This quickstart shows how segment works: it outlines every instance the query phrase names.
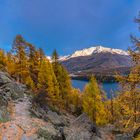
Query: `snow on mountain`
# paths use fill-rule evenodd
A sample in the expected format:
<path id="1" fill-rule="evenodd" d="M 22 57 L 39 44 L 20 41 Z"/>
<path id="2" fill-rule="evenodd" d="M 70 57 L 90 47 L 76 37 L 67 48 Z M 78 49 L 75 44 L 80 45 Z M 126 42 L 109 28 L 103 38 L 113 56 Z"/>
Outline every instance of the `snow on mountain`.
<path id="1" fill-rule="evenodd" d="M 114 54 L 126 55 L 129 55 L 128 52 L 120 49 L 116 49 L 99 46 L 95 46 L 97 47 L 92 47 L 81 50 L 75 51 L 72 55 L 66 56 L 60 58 L 60 61 L 68 60 L 68 59 L 81 56 L 89 56 L 93 54 L 100 53 L 108 53 L 106 52 Z"/>
<path id="2" fill-rule="evenodd" d="M 59 61 L 62 61 L 67 60 L 68 57 L 69 59 L 70 55 L 65 55 L 67 56 L 61 56 L 59 57 Z"/>
<path id="3" fill-rule="evenodd" d="M 46 57 L 50 62 L 51 60 L 51 56 L 46 56 Z"/>
<path id="4" fill-rule="evenodd" d="M 66 55 L 68 56 L 61 56 L 59 57 L 59 61 L 62 61 L 67 60 L 68 57 L 69 59 L 70 55 Z M 47 59 L 51 62 L 52 62 L 52 57 L 50 56 L 46 56 Z"/>

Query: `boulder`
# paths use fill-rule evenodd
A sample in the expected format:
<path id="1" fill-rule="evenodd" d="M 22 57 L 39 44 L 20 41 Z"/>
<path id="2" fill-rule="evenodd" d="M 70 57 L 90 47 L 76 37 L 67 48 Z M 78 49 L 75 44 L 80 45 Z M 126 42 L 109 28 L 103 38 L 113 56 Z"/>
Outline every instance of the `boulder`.
<path id="1" fill-rule="evenodd" d="M 38 133 L 38 138 L 41 139 L 42 138 L 43 139 L 44 137 L 44 140 L 63 140 L 61 135 L 58 130 L 54 128 L 54 126 L 50 123 L 49 122 L 46 126 L 39 129 L 37 135 Z"/>
<path id="2" fill-rule="evenodd" d="M 65 125 L 64 122 L 65 122 L 61 117 L 61 116 L 57 114 L 57 113 L 50 110 L 51 111 L 48 111 L 46 116 L 50 121 L 52 123 L 57 126 L 64 126 Z"/>
<path id="3" fill-rule="evenodd" d="M 92 135 L 91 134 L 88 130 L 81 127 L 78 128 L 73 126 L 74 127 L 68 127 L 64 129 L 64 133 L 66 138 L 66 140 L 91 140 Z"/>
<path id="4" fill-rule="evenodd" d="M 117 134 L 115 140 L 132 140 L 132 136 L 131 136 L 127 134 Z"/>
<path id="5" fill-rule="evenodd" d="M 95 123 L 92 123 L 88 117 L 87 114 L 84 113 L 78 117 L 73 123 L 74 125 L 78 127 L 83 126 L 90 132 L 95 134 L 100 137 L 100 134 L 98 129 Z"/>
<path id="6" fill-rule="evenodd" d="M 79 116 L 76 120 L 71 123 L 70 126 L 64 128 L 64 133 L 66 137 L 66 140 L 101 140 L 99 131 L 98 130 L 98 129 L 95 124 L 91 123 L 91 122 L 88 117 L 84 112 L 83 114 Z M 93 130 L 94 128 L 94 132 Z"/>
<path id="7" fill-rule="evenodd" d="M 10 83 L 12 81 L 8 73 L 4 72 L 0 72 L 0 85 L 7 84 L 5 83 Z"/>
<path id="8" fill-rule="evenodd" d="M 3 122 L 9 119 L 9 114 L 7 109 L 8 105 L 8 103 L 21 97 L 23 97 L 24 93 L 24 90 L 20 84 L 15 82 L 9 75 L 8 73 L 4 72 L 0 72 L 0 121 L 4 121 Z"/>
<path id="9" fill-rule="evenodd" d="M 0 72 L 0 96 L 5 100 L 9 101 L 11 99 L 17 99 L 23 97 L 23 96 L 25 92 L 26 86 L 22 84 L 16 82 L 10 77 L 8 73 L 4 72 Z"/>
<path id="10" fill-rule="evenodd" d="M 11 84 L 10 82 L 7 86 L 9 87 L 9 91 L 11 94 L 12 99 L 15 100 L 19 98 L 25 97 L 24 96 L 24 89 L 23 89 L 19 86 L 20 84 L 13 82 Z"/>
<path id="11" fill-rule="evenodd" d="M 47 120 L 46 113 L 40 106 L 36 104 L 32 104 L 31 109 L 30 107 L 30 112 L 34 115 L 39 118 L 44 118 L 42 119 Z"/>

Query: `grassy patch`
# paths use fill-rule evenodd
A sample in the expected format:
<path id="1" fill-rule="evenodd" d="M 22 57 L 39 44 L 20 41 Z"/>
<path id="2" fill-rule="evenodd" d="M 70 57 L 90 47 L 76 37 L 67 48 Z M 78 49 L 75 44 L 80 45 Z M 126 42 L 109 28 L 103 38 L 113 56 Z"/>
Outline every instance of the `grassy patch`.
<path id="1" fill-rule="evenodd" d="M 0 118 L 0 123 L 4 123 L 10 121 L 10 119 L 8 118 Z"/>

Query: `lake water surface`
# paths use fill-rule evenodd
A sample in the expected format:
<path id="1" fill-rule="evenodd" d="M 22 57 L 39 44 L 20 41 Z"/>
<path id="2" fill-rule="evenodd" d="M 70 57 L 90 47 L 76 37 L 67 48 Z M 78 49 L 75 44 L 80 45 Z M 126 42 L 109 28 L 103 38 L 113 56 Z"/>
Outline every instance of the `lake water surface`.
<path id="1" fill-rule="evenodd" d="M 102 89 L 106 92 L 107 97 L 110 98 L 111 93 L 114 93 L 119 90 L 119 84 L 117 83 L 102 83 L 101 85 Z M 82 92 L 85 86 L 88 82 L 89 81 L 77 80 L 72 80 L 72 84 L 74 88 L 79 88 Z"/>

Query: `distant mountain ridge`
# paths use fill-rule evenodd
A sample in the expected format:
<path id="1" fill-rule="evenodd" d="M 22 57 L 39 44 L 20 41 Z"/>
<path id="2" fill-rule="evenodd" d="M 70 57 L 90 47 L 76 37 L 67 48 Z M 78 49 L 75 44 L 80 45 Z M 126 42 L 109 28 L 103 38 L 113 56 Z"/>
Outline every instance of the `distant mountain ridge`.
<path id="1" fill-rule="evenodd" d="M 101 46 L 95 46 L 97 47 L 92 47 L 76 51 L 71 55 L 64 56 L 60 57 L 60 60 L 63 61 L 71 58 L 83 56 L 87 56 L 98 53 L 109 53 L 116 54 L 125 55 L 129 55 L 128 52 L 121 49 L 117 49 L 109 48 Z"/>
<path id="2" fill-rule="evenodd" d="M 92 74 L 96 75 L 105 76 L 112 76 L 116 74 L 117 73 L 123 74 L 127 74 L 128 73 L 131 66 L 131 60 L 130 56 L 128 52 L 120 49 L 116 49 L 108 48 L 100 46 L 96 46 L 98 47 L 92 47 L 81 50 L 76 51 L 71 55 L 65 56 L 60 58 L 60 62 L 65 66 L 71 75 L 76 75 L 86 77 Z"/>

